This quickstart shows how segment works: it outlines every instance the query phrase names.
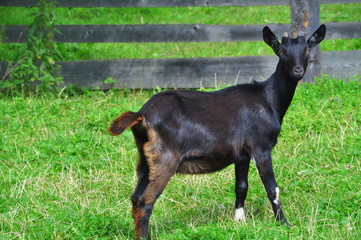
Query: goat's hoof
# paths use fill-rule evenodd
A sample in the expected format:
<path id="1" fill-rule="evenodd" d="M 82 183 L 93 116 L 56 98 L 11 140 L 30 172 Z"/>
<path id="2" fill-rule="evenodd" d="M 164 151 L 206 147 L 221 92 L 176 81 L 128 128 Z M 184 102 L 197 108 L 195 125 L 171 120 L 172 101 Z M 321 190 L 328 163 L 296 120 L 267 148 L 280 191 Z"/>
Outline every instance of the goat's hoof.
<path id="1" fill-rule="evenodd" d="M 280 224 L 286 226 L 287 227 L 291 227 L 292 226 L 285 218 L 280 220 Z"/>
<path id="2" fill-rule="evenodd" d="M 245 224 L 246 220 L 245 213 L 244 214 L 244 210 L 243 208 L 239 208 L 237 209 L 236 210 L 234 220 L 238 222 L 244 222 Z"/>

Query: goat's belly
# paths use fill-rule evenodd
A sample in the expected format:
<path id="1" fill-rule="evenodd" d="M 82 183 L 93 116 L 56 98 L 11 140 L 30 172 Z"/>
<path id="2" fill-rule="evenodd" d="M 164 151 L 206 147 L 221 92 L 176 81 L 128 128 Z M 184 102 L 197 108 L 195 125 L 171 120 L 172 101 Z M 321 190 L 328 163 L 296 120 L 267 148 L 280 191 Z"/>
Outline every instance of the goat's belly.
<path id="1" fill-rule="evenodd" d="M 178 169 L 177 168 L 177 173 L 186 174 L 199 174 L 210 173 L 221 170 L 222 169 L 228 166 L 232 163 L 232 158 L 212 156 L 213 157 L 199 156 L 193 156 L 191 157 L 184 157 L 180 163 Z"/>

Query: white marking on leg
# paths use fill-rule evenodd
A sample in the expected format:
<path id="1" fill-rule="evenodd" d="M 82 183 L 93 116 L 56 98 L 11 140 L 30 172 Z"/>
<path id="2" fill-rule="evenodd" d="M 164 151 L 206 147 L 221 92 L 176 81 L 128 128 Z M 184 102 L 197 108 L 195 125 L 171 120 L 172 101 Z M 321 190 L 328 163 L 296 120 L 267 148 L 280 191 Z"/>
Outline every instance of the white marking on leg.
<path id="1" fill-rule="evenodd" d="M 274 203 L 278 205 L 279 205 L 280 201 L 279 196 L 280 191 L 278 187 L 275 188 L 276 196 L 276 197 L 273 202 Z"/>
<path id="2" fill-rule="evenodd" d="M 240 221 L 245 222 L 246 220 L 245 216 L 244 209 L 242 206 L 241 208 L 237 208 L 235 212 L 235 217 L 233 218 L 237 221 Z"/>

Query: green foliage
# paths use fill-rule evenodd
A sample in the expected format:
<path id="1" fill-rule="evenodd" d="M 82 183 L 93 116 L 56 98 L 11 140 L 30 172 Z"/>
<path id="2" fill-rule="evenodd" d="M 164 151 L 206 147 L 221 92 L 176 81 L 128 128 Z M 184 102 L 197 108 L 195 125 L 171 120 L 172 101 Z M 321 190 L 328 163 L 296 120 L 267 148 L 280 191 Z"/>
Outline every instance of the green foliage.
<path id="1" fill-rule="evenodd" d="M 66 88 L 59 97 L 51 94 L 34 97 L 0 97 L 0 239 L 133 239 L 133 225 L 130 196 L 136 183 L 136 164 L 138 156 L 131 131 L 127 131 L 117 137 L 109 136 L 106 130 L 112 120 L 125 110 L 137 111 L 157 90 L 139 91 L 126 90 L 103 92 L 95 91 L 69 96 Z M 292 225 L 289 229 L 274 222 L 270 204 L 255 166 L 251 164 L 249 179 L 250 187 L 245 208 L 247 220 L 245 224 L 234 222 L 234 170 L 232 166 L 217 173 L 197 176 L 181 175 L 174 176 L 156 204 L 150 225 L 152 239 L 342 239 L 360 239 L 361 233 L 360 187 L 361 111 L 361 83 L 357 81 L 345 81 L 321 77 L 316 84 L 303 84 L 299 86 L 292 104 L 284 119 L 281 135 L 273 154 L 273 163 L 285 213 Z"/>
<path id="2" fill-rule="evenodd" d="M 26 49 L 20 58 L 16 63 L 10 64 L 9 70 L 10 68 L 9 78 L 2 81 L 0 85 L 0 90 L 7 90 L 11 89 L 11 91 L 26 90 L 31 90 L 35 88 L 39 91 L 50 90 L 55 89 L 62 80 L 60 73 L 60 66 L 54 62 L 61 59 L 61 55 L 54 40 L 54 35 L 56 31 L 54 27 L 54 12 L 53 14 L 54 2 L 51 0 L 39 0 L 38 7 L 39 10 L 34 17 L 34 22 L 29 27 L 29 35 Z"/>

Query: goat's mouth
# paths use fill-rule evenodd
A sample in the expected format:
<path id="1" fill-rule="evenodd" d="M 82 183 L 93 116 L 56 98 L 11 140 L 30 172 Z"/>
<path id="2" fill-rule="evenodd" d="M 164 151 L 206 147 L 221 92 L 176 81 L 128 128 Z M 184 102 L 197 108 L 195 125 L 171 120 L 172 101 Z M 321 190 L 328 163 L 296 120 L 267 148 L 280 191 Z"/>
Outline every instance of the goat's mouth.
<path id="1" fill-rule="evenodd" d="M 301 80 L 304 76 L 304 73 L 292 73 L 291 75 L 292 79 L 297 81 Z"/>

